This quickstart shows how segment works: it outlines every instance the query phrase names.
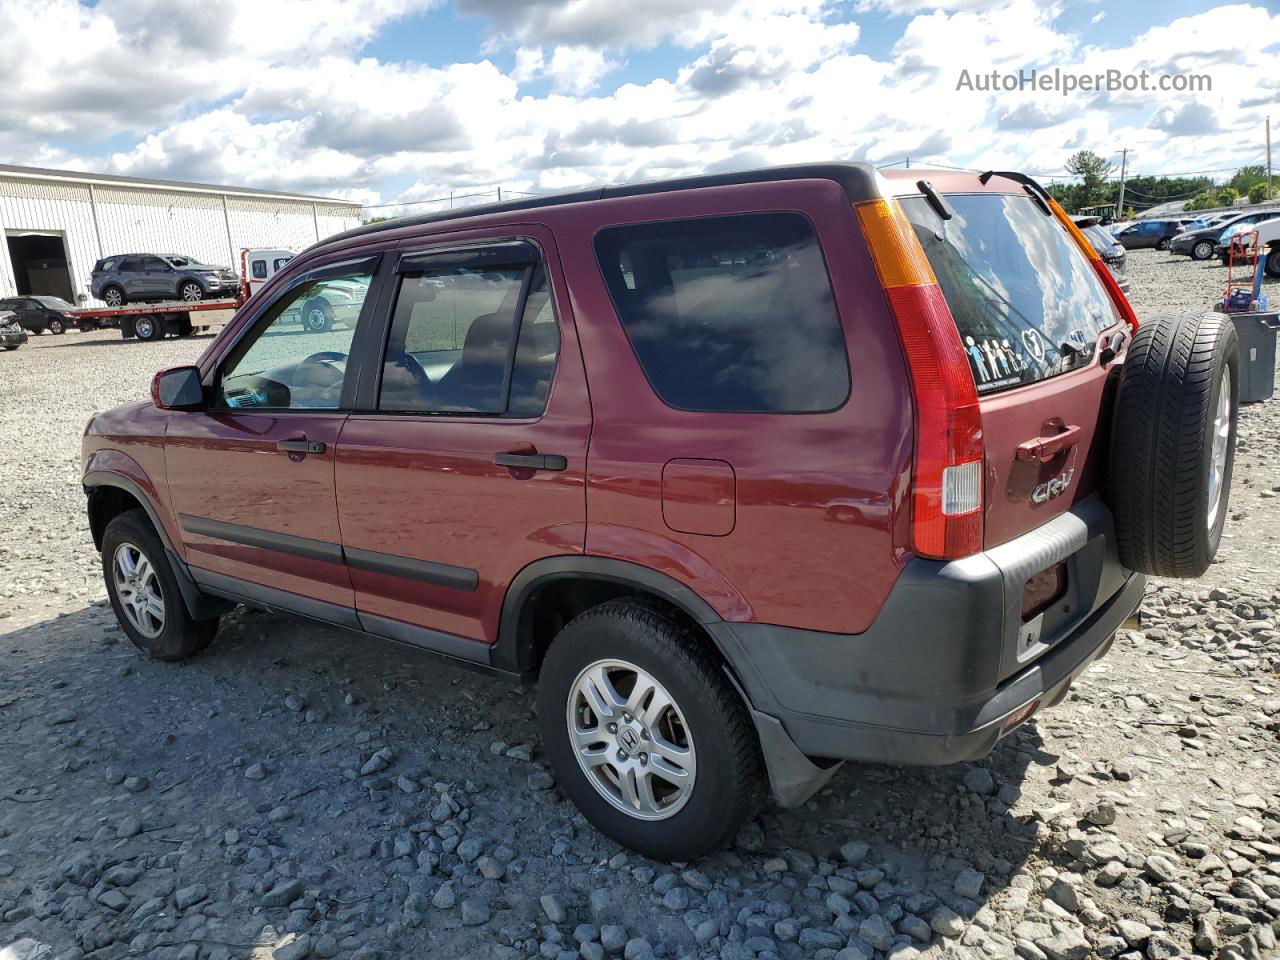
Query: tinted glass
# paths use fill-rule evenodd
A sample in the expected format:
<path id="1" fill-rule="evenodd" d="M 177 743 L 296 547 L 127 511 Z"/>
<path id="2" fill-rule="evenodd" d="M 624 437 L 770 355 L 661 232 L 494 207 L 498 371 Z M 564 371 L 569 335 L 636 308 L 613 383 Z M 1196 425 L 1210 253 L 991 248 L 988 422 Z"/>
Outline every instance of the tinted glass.
<path id="1" fill-rule="evenodd" d="M 52 310 L 59 311 L 63 311 L 75 309 L 73 305 L 66 301 L 60 298 L 49 296 L 43 296 L 34 298 L 42 305 Z"/>
<path id="2" fill-rule="evenodd" d="M 936 275 L 961 335 L 979 393 L 1042 380 L 1088 362 L 1099 334 L 1119 321 L 1117 314 L 1095 271 L 1058 222 L 1043 212 L 1028 195 L 979 194 L 947 196 L 956 216 L 944 222 L 922 197 L 901 201 Z"/>
<path id="3" fill-rule="evenodd" d="M 237 348 L 222 370 L 215 406 L 242 408 L 329 410 L 339 409 L 347 371 L 350 347 L 371 280 L 369 274 L 356 274 L 304 283 L 284 293 L 255 324 L 253 331 Z M 301 322 L 304 316 L 318 315 L 331 318 L 331 325 L 321 331 Z"/>
<path id="4" fill-rule="evenodd" d="M 558 346 L 558 336 L 539 268 L 517 266 L 496 268 L 447 267 L 403 276 L 384 364 L 379 409 L 440 414 L 505 415 L 521 416 L 538 415 L 543 409 Z M 515 352 L 511 341 L 516 332 L 516 315 L 528 280 L 528 333 L 521 332 Z M 517 372 L 508 376 L 514 359 Z"/>
<path id="5" fill-rule="evenodd" d="M 654 223 L 608 229 L 599 233 L 595 249 L 618 315 L 639 361 L 658 396 L 672 407 L 701 411 L 795 413 L 833 410 L 848 398 L 850 380 L 844 339 L 823 257 L 809 221 L 797 214 L 772 213 Z"/>
<path id="6" fill-rule="evenodd" d="M 524 306 L 511 377 L 510 397 L 507 412 L 511 416 L 529 417 L 540 416 L 545 410 L 548 396 L 555 369 L 560 340 L 558 326 L 545 280 L 545 272 L 539 267 L 532 280 L 528 297 Z"/>
<path id="7" fill-rule="evenodd" d="M 255 259 L 252 263 L 251 269 L 253 278 L 258 279 L 264 279 L 268 276 L 267 261 L 260 259 Z"/>

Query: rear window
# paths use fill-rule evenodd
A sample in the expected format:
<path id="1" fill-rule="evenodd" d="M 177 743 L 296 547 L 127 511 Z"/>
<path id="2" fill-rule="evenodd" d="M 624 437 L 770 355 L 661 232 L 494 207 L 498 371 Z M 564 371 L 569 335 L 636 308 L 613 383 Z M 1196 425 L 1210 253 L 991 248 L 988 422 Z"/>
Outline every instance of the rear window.
<path id="1" fill-rule="evenodd" d="M 830 411 L 842 405 L 850 392 L 850 377 L 844 340 L 824 260 L 812 227 L 804 217 L 789 212 L 657 222 L 602 230 L 595 241 L 598 259 L 614 305 L 643 371 L 659 397 L 670 406 L 685 410 L 715 412 L 795 413 Z"/>
<path id="2" fill-rule="evenodd" d="M 945 222 L 923 198 L 906 198 L 901 203 L 926 253 L 955 320 L 979 394 L 1039 381 L 1088 363 L 1099 335 L 1120 320 L 1098 276 L 1063 228 L 1028 196 L 993 194 L 947 195 L 956 216 Z"/>

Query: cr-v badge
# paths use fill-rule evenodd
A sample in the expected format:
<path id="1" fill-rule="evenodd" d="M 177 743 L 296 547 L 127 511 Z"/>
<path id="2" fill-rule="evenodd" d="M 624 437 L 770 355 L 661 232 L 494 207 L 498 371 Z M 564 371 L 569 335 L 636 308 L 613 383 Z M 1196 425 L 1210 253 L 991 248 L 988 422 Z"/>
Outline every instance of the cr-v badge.
<path id="1" fill-rule="evenodd" d="M 1032 491 L 1031 500 L 1037 504 L 1042 504 L 1064 493 L 1070 485 L 1074 472 L 1074 467 L 1038 486 Z"/>

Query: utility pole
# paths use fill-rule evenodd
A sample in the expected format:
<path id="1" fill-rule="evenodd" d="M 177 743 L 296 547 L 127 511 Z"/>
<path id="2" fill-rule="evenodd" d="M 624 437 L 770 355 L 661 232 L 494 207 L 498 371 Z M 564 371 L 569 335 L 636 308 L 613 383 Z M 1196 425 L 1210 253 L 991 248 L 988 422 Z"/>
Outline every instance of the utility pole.
<path id="1" fill-rule="evenodd" d="M 905 169 L 910 169 L 910 157 L 906 155 L 905 160 Z"/>
<path id="2" fill-rule="evenodd" d="M 1114 219 L 1118 221 L 1122 218 L 1123 210 L 1127 163 L 1127 148 L 1122 148 L 1122 166 L 1120 178 L 1120 185 L 1118 198 L 1115 212 Z"/>

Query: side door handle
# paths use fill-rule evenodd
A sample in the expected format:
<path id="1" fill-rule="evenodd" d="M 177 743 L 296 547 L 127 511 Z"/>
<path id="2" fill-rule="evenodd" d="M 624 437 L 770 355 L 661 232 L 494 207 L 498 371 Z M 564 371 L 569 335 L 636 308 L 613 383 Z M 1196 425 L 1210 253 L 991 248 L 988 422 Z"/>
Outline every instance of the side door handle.
<path id="1" fill-rule="evenodd" d="M 321 441 L 310 441 L 305 438 L 278 441 L 276 447 L 278 451 L 289 453 L 308 454 L 320 454 L 325 452 L 326 444 Z"/>
<path id="2" fill-rule="evenodd" d="M 499 453 L 494 455 L 493 461 L 495 465 L 513 468 L 552 471 L 564 471 L 567 467 L 567 460 L 565 456 L 558 455 Z"/>

